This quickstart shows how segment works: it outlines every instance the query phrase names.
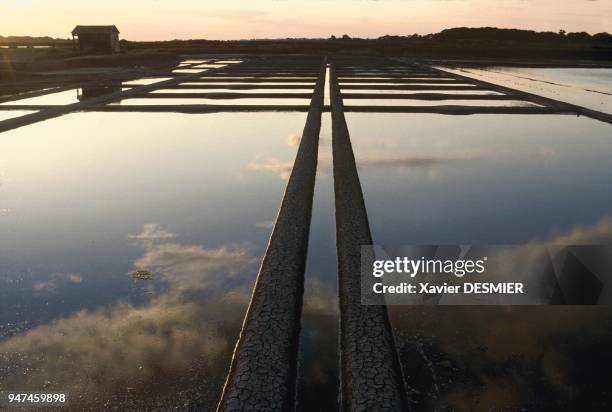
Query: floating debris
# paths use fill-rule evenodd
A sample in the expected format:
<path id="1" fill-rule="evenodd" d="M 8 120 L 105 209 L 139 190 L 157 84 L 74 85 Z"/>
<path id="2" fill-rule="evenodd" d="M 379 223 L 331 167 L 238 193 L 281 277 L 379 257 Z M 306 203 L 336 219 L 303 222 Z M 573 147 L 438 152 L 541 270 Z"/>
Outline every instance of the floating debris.
<path id="1" fill-rule="evenodd" d="M 142 280 L 150 280 L 154 279 L 154 275 L 150 272 L 146 270 L 139 270 L 131 272 L 129 274 L 132 278 Z"/>

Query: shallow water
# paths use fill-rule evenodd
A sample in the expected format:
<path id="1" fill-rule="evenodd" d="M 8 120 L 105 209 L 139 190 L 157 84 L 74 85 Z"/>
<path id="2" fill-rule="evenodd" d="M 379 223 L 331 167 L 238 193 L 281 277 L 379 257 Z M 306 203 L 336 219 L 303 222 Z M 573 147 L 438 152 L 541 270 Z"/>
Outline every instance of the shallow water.
<path id="1" fill-rule="evenodd" d="M 198 68 L 217 68 L 224 67 L 227 65 L 225 64 L 219 64 L 216 62 L 217 63 L 213 63 L 201 64 L 193 67 Z"/>
<path id="2" fill-rule="evenodd" d="M 0 121 L 6 120 L 17 117 L 36 112 L 35 111 L 21 110 L 0 110 Z"/>
<path id="3" fill-rule="evenodd" d="M 0 142 L 0 260 L 0 379 L 5 389 L 69 391 L 73 408 L 105 404 L 110 407 L 166 410 L 183 406 L 186 399 L 195 407 L 209 411 L 217 400 L 260 262 L 295 155 L 295 138 L 304 126 L 305 114 L 281 113 L 183 115 L 177 114 L 85 113 L 66 116 L 3 133 Z M 150 272 L 153 280 L 133 279 L 129 274 L 137 269 Z"/>
<path id="4" fill-rule="evenodd" d="M 423 80 L 455 80 L 451 77 L 434 77 L 436 78 L 428 77 L 421 77 L 417 76 L 411 77 L 386 77 L 382 76 L 372 77 L 348 76 L 338 76 L 339 82 L 349 82 L 353 80 L 367 80 L 375 82 L 379 80 L 387 80 L 391 81 L 398 80 L 416 80 L 414 81 Z"/>
<path id="5" fill-rule="evenodd" d="M 474 86 L 473 84 L 463 83 L 455 83 L 451 84 L 447 83 L 419 83 L 418 81 L 413 83 L 387 82 L 377 82 L 359 83 L 347 81 L 340 81 L 340 87 L 347 87 L 360 85 L 365 86 L 433 86 L 441 88 L 439 89 L 450 88 L 460 86 L 462 87 L 467 86 Z"/>
<path id="6" fill-rule="evenodd" d="M 307 80 L 314 83 L 316 81 L 316 77 L 311 76 L 297 77 L 285 77 L 270 75 L 272 76 L 220 76 L 214 75 L 216 76 L 207 76 L 203 78 L 208 79 L 224 80 L 231 79 L 249 81 L 262 79 L 267 80 L 279 80 L 294 79 Z"/>
<path id="7" fill-rule="evenodd" d="M 43 46 L 37 45 L 31 46 L 33 45 L 17 45 L 19 46 L 11 45 L 1 45 L 0 48 L 7 48 L 5 49 L 12 48 L 16 48 L 23 49 L 27 48 L 40 49 L 51 48 L 54 46 Z"/>
<path id="8" fill-rule="evenodd" d="M 214 89 L 161 89 L 150 92 L 153 93 L 174 93 L 178 94 L 185 93 L 244 93 L 246 94 L 251 93 L 285 93 L 294 94 L 313 93 L 313 88 L 297 89 L 285 89 L 281 88 L 277 89 L 232 89 L 216 88 Z"/>
<path id="9" fill-rule="evenodd" d="M 172 73 L 183 74 L 192 74 L 201 72 L 205 70 L 204 68 L 190 68 L 188 69 L 176 69 L 172 71 Z"/>
<path id="10" fill-rule="evenodd" d="M 197 82 L 189 81 L 181 83 L 183 85 L 212 85 L 220 87 L 224 86 L 243 85 L 251 85 L 255 86 L 264 85 L 273 85 L 282 88 L 288 86 L 310 86 L 314 88 L 315 84 L 314 82 L 297 82 L 293 83 L 271 82 L 251 82 L 247 81 L 241 82 L 232 82 L 230 83 L 221 81 L 219 82 Z"/>
<path id="11" fill-rule="evenodd" d="M 502 93 L 495 92 L 486 90 L 444 90 L 440 89 L 432 90 L 406 90 L 388 89 L 390 90 L 382 89 L 352 89 L 348 86 L 341 89 L 342 93 L 378 94 L 419 94 L 423 93 L 452 94 L 463 95 L 467 94 L 490 95 L 501 95 Z"/>
<path id="12" fill-rule="evenodd" d="M 173 77 L 144 77 L 146 78 L 142 78 L 129 81 L 123 82 L 123 85 L 147 85 L 171 79 Z"/>
<path id="13" fill-rule="evenodd" d="M 508 100 L 462 100 L 458 99 L 438 100 L 403 99 L 355 99 L 345 98 L 343 101 L 345 106 L 437 106 L 444 105 L 465 106 L 510 107 L 540 107 L 537 105 L 526 101 Z"/>
<path id="14" fill-rule="evenodd" d="M 300 342 L 300 357 L 297 392 L 298 411 L 310 411 L 318 409 L 332 412 L 338 409 L 338 383 L 339 376 L 337 367 L 339 360 L 338 341 L 339 321 L 337 281 L 337 266 L 335 240 L 335 226 L 332 163 L 331 130 L 331 117 L 329 113 L 324 113 L 322 119 L 319 151 L 307 261 L 306 265 L 304 301 Z"/>
<path id="15" fill-rule="evenodd" d="M 0 103 L 0 107 L 2 105 L 64 105 L 78 102 L 77 89 L 72 89 L 64 91 L 51 93 L 35 97 L 25 98 L 8 102 Z"/>
<path id="16" fill-rule="evenodd" d="M 0 140 L 0 308 L 0 383 L 21 390 L 69 390 L 77 407 L 105 405 L 122 409 L 213 409 L 218 395 L 295 155 L 305 118 L 305 113 L 183 114 L 77 113 L 3 133 Z M 374 240 L 378 244 L 508 243 L 595 236 L 610 233 L 612 146 L 609 124 L 571 116 L 506 115 L 348 114 L 347 119 Z M 516 409 L 558 410 L 588 396 L 595 398 L 606 388 L 581 384 L 591 372 L 606 382 L 610 336 L 610 316 L 600 309 L 546 308 L 539 312 L 516 308 L 389 308 L 406 377 L 420 403 L 415 410 L 497 409 L 506 402 L 505 393 L 516 393 Z M 338 409 L 338 349 L 337 276 L 330 121 L 328 112 L 323 118 L 306 276 L 297 396 L 299 411 Z M 309 99 L 187 99 L 178 97 L 170 99 L 128 99 L 120 104 L 309 104 Z M 505 105 L 513 101 L 374 99 L 352 99 L 344 104 L 421 105 Z M 282 83 L 279 89 L 167 89 L 158 92 L 309 92 L 313 89 L 282 89 Z M 130 276 L 137 269 L 152 275 L 149 281 Z M 579 338 L 577 331 L 584 333 L 592 347 Z M 461 93 L 493 94 L 482 90 Z M 496 321 L 506 328 L 490 328 Z"/>
<path id="17" fill-rule="evenodd" d="M 529 79 L 544 82 L 549 82 L 570 87 L 580 88 L 591 91 L 608 94 L 612 94 L 612 69 L 608 68 L 529 68 L 507 67 L 495 67 L 487 70 L 495 72 L 499 71 Z"/>
<path id="18" fill-rule="evenodd" d="M 347 118 L 374 238 L 376 242 L 402 244 L 453 244 L 474 243 L 503 244 L 542 239 L 567 232 L 578 226 L 595 224 L 612 211 L 612 188 L 610 184 L 610 171 L 612 167 L 611 125 L 586 118 L 570 116 L 502 115 L 449 116 L 430 114 L 366 114 L 348 113 Z"/>
<path id="19" fill-rule="evenodd" d="M 474 77 L 478 79 L 555 99 L 612 114 L 612 68 L 525 68 L 503 67 L 491 67 L 486 69 L 480 69 L 466 68 L 449 70 L 468 77 Z"/>
<path id="20" fill-rule="evenodd" d="M 310 99 L 300 98 L 249 98 L 227 99 L 188 98 L 132 98 L 123 100 L 118 104 L 125 105 L 194 105 L 198 104 L 221 105 L 303 105 L 308 106 L 310 103 Z"/>
<path id="21" fill-rule="evenodd" d="M 122 87 L 121 82 L 113 86 L 96 86 L 82 87 L 59 92 L 50 93 L 35 97 L 20 99 L 7 102 L 0 104 L 0 105 L 16 105 L 20 106 L 33 105 L 67 105 L 115 93 L 122 91 L 131 90 L 131 87 Z"/>
<path id="22" fill-rule="evenodd" d="M 612 241 L 612 151 L 611 126 L 591 119 L 568 116 L 475 115 L 462 117 L 427 114 L 366 114 L 348 113 L 347 118 L 374 243 L 384 246 L 446 244 L 510 244 L 534 241 L 552 241 L 575 244 L 608 243 Z M 605 387 L 612 358 L 606 348 L 612 344 L 611 316 L 608 307 L 480 307 L 390 306 L 389 310 L 402 365 L 416 411 L 447 410 L 553 410 L 607 410 L 612 403 L 612 397 Z"/>

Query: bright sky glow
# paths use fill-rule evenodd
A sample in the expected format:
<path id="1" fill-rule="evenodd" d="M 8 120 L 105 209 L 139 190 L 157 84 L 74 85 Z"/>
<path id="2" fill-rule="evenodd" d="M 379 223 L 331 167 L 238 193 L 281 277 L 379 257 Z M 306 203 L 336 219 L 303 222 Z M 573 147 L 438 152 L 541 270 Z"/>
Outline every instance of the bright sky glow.
<path id="1" fill-rule="evenodd" d="M 376 37 L 386 34 L 432 33 L 446 28 L 464 26 L 473 27 L 490 26 L 557 31 L 562 28 L 567 31 L 612 32 L 612 0 L 359 0 L 106 0 L 91 1 L 75 0 L 0 0 L 0 30 L 2 35 L 21 35 L 69 37 L 71 29 L 77 24 L 116 24 L 120 30 L 122 38 L 133 40 L 159 40 L 196 38 L 223 39 L 303 37 L 324 37 L 346 34 L 357 37 Z"/>

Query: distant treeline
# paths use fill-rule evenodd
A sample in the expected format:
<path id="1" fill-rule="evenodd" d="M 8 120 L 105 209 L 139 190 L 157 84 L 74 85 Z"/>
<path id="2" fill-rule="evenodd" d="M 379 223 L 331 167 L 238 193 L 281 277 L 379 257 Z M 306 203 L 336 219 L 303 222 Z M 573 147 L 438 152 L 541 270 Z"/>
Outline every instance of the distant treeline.
<path id="1" fill-rule="evenodd" d="M 577 42 L 584 43 L 599 44 L 612 43 L 612 35 L 604 32 L 591 35 L 585 32 L 574 32 L 568 33 L 563 30 L 556 32 L 538 32 L 530 30 L 508 29 L 503 29 L 491 27 L 477 28 L 471 28 L 462 27 L 456 28 L 446 29 L 438 33 L 426 35 L 421 35 L 415 34 L 411 36 L 383 36 L 379 38 L 381 40 L 392 41 L 390 40 L 411 41 L 427 40 L 435 42 L 463 42 L 467 41 L 486 42 L 520 42 L 525 43 L 529 42 L 536 43 L 573 43 Z"/>
<path id="2" fill-rule="evenodd" d="M 231 41 L 196 40 L 176 40 L 160 42 L 133 42 L 123 41 L 124 48 L 129 49 L 157 47 L 180 50 L 189 49 L 213 52 L 258 53 L 345 53 L 402 56 L 412 56 L 420 58 L 493 58 L 532 58 L 574 60 L 578 59 L 593 60 L 612 60 L 612 35 L 605 33 L 591 35 L 585 32 L 567 33 L 562 30 L 558 32 L 537 32 L 529 30 L 486 28 L 457 28 L 447 29 L 435 34 L 421 35 L 394 36 L 388 35 L 373 39 L 352 38 L 347 35 L 333 36 L 323 39 L 289 38 L 285 39 L 259 39 Z"/>
<path id="3" fill-rule="evenodd" d="M 47 36 L 43 37 L 21 36 L 9 36 L 5 37 L 0 34 L 0 45 L 46 45 L 56 45 L 67 44 L 71 43 L 71 39 L 62 39 L 54 38 Z"/>

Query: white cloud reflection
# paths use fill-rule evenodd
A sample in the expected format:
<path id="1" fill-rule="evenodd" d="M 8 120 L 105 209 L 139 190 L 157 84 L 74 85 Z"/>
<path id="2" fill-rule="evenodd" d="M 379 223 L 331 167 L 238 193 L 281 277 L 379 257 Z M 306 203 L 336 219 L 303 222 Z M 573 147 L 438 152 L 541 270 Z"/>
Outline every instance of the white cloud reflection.
<path id="1" fill-rule="evenodd" d="M 148 223 L 143 225 L 143 229 L 142 232 L 136 235 L 129 235 L 128 238 L 133 239 L 136 244 L 140 244 L 144 246 L 152 246 L 153 243 L 160 240 L 165 240 L 170 239 L 175 237 L 176 235 L 164 229 L 157 223 Z"/>
<path id="2" fill-rule="evenodd" d="M 282 162 L 276 159 L 272 158 L 259 161 L 252 161 L 248 167 L 253 170 L 270 172 L 278 174 L 282 179 L 288 179 L 291 173 L 293 164 L 292 162 Z"/>
<path id="3" fill-rule="evenodd" d="M 270 220 L 266 221 L 256 222 L 255 225 L 256 228 L 267 229 L 272 229 L 274 226 L 275 222 L 273 220 Z"/>
<path id="4" fill-rule="evenodd" d="M 48 279 L 34 283 L 33 289 L 37 291 L 51 292 L 55 292 L 61 285 L 70 283 L 77 284 L 82 282 L 82 278 L 80 275 L 69 273 L 58 273 L 51 275 Z"/>
<path id="5" fill-rule="evenodd" d="M 140 234 L 129 237 L 142 243 L 144 254 L 134 263 L 135 269 L 144 269 L 157 273 L 168 285 L 168 290 L 139 307 L 121 301 L 100 310 L 84 310 L 0 342 L 0 380 L 2 389 L 39 391 L 43 390 L 69 391 L 73 408 L 97 407 L 104 401 L 117 400 L 128 393 L 131 400 L 151 397 L 151 403 L 165 396 L 172 398 L 173 385 L 181 385 L 180 389 L 196 387 L 199 382 L 184 383 L 204 374 L 211 383 L 221 384 L 250 294 L 252 279 L 248 276 L 237 278 L 241 273 L 256 273 L 257 258 L 246 247 L 228 246 L 208 249 L 198 245 L 184 245 L 177 243 L 153 243 L 159 240 L 176 238 L 174 234 L 155 224 L 145 224 Z M 81 281 L 76 274 L 55 275 L 49 283 L 37 285 L 37 291 L 56 287 L 50 282 Z"/>
<path id="6" fill-rule="evenodd" d="M 287 139 L 287 144 L 292 147 L 297 147 L 299 144 L 301 140 L 301 134 L 295 133 L 293 133 L 289 135 Z"/>

